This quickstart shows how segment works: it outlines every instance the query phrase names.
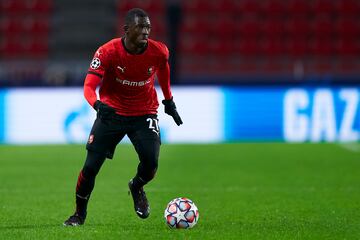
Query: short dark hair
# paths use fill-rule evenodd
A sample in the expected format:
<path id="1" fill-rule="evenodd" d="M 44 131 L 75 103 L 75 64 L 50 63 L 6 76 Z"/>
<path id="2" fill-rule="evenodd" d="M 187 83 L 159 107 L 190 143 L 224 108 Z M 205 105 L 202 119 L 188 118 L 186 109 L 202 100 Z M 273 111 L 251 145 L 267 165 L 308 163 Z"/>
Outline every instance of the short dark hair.
<path id="1" fill-rule="evenodd" d="M 134 20 L 136 16 L 141 17 L 148 17 L 148 14 L 142 9 L 138 8 L 134 8 L 130 10 L 129 10 L 126 15 L 125 19 L 125 23 L 126 25 L 130 25 L 130 24 L 135 21 Z"/>

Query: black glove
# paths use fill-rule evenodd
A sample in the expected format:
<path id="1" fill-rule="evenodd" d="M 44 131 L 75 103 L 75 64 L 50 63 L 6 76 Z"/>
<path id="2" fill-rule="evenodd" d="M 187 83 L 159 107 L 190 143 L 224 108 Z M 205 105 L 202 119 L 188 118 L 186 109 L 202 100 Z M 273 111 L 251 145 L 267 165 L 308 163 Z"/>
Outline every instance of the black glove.
<path id="1" fill-rule="evenodd" d="M 164 104 L 165 108 L 165 113 L 173 117 L 173 118 L 175 122 L 178 126 L 182 124 L 183 124 L 182 120 L 178 113 L 176 109 L 176 106 L 173 100 L 173 98 L 172 98 L 168 100 L 163 100 L 162 103 Z"/>
<path id="2" fill-rule="evenodd" d="M 97 112 L 99 118 L 105 120 L 111 119 L 115 114 L 115 109 L 102 102 L 98 100 L 94 103 L 93 107 Z"/>

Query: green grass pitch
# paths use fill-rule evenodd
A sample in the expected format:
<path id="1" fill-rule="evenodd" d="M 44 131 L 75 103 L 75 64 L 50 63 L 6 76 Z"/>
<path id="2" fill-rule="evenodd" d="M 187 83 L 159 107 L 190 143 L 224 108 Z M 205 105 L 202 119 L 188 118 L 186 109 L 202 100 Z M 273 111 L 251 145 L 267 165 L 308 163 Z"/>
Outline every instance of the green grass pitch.
<path id="1" fill-rule="evenodd" d="M 335 144 L 238 143 L 234 144 L 192 145 L 163 145 L 161 150 L 159 170 L 155 179 L 145 188 L 151 205 L 151 216 L 145 220 L 138 218 L 134 212 L 131 198 L 127 192 L 127 181 L 134 175 L 137 164 L 137 158 L 132 145 L 122 144 L 118 146 L 114 159 L 106 162 L 98 175 L 95 188 L 90 201 L 87 220 L 84 226 L 74 228 L 62 226 L 63 221 L 74 211 L 74 191 L 78 173 L 83 164 L 86 152 L 83 145 L 51 146 L 0 146 L 0 239 L 181 239 L 360 239 L 360 159 L 359 144 L 355 145 L 355 150 L 351 151 Z M 171 199 L 182 196 L 187 197 L 194 201 L 199 208 L 200 216 L 198 224 L 191 230 L 174 230 L 167 227 L 164 222 L 163 213 L 166 205 Z"/>

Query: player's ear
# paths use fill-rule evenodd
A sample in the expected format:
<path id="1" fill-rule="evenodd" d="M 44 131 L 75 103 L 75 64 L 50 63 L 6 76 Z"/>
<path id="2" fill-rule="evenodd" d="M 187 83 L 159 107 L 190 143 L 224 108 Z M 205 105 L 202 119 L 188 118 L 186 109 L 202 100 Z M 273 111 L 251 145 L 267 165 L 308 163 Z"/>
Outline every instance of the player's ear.
<path id="1" fill-rule="evenodd" d="M 127 33 L 129 29 L 129 26 L 128 25 L 124 25 L 123 28 L 124 32 Z"/>

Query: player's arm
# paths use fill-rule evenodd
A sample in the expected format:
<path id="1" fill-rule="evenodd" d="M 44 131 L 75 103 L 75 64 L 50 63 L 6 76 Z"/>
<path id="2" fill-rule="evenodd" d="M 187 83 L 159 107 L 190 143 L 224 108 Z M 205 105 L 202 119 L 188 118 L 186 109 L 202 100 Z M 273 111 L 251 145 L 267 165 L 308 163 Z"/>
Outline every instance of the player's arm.
<path id="1" fill-rule="evenodd" d="M 183 124 L 182 120 L 177 111 L 175 103 L 173 100 L 173 97 L 171 93 L 170 84 L 170 68 L 167 60 L 167 56 L 161 63 L 157 72 L 158 81 L 163 93 L 165 99 L 161 102 L 164 104 L 165 108 L 165 113 L 173 117 L 173 118 L 175 122 L 178 126 L 182 124 Z"/>
<path id="2" fill-rule="evenodd" d="M 86 76 L 84 84 L 84 95 L 89 104 L 98 112 L 98 116 L 103 119 L 109 118 L 115 113 L 115 109 L 103 103 L 97 99 L 96 89 L 100 84 L 102 80 L 103 76 L 105 72 L 106 61 L 106 57 L 101 48 L 96 52 L 96 53 L 90 65 L 87 76 Z"/>

